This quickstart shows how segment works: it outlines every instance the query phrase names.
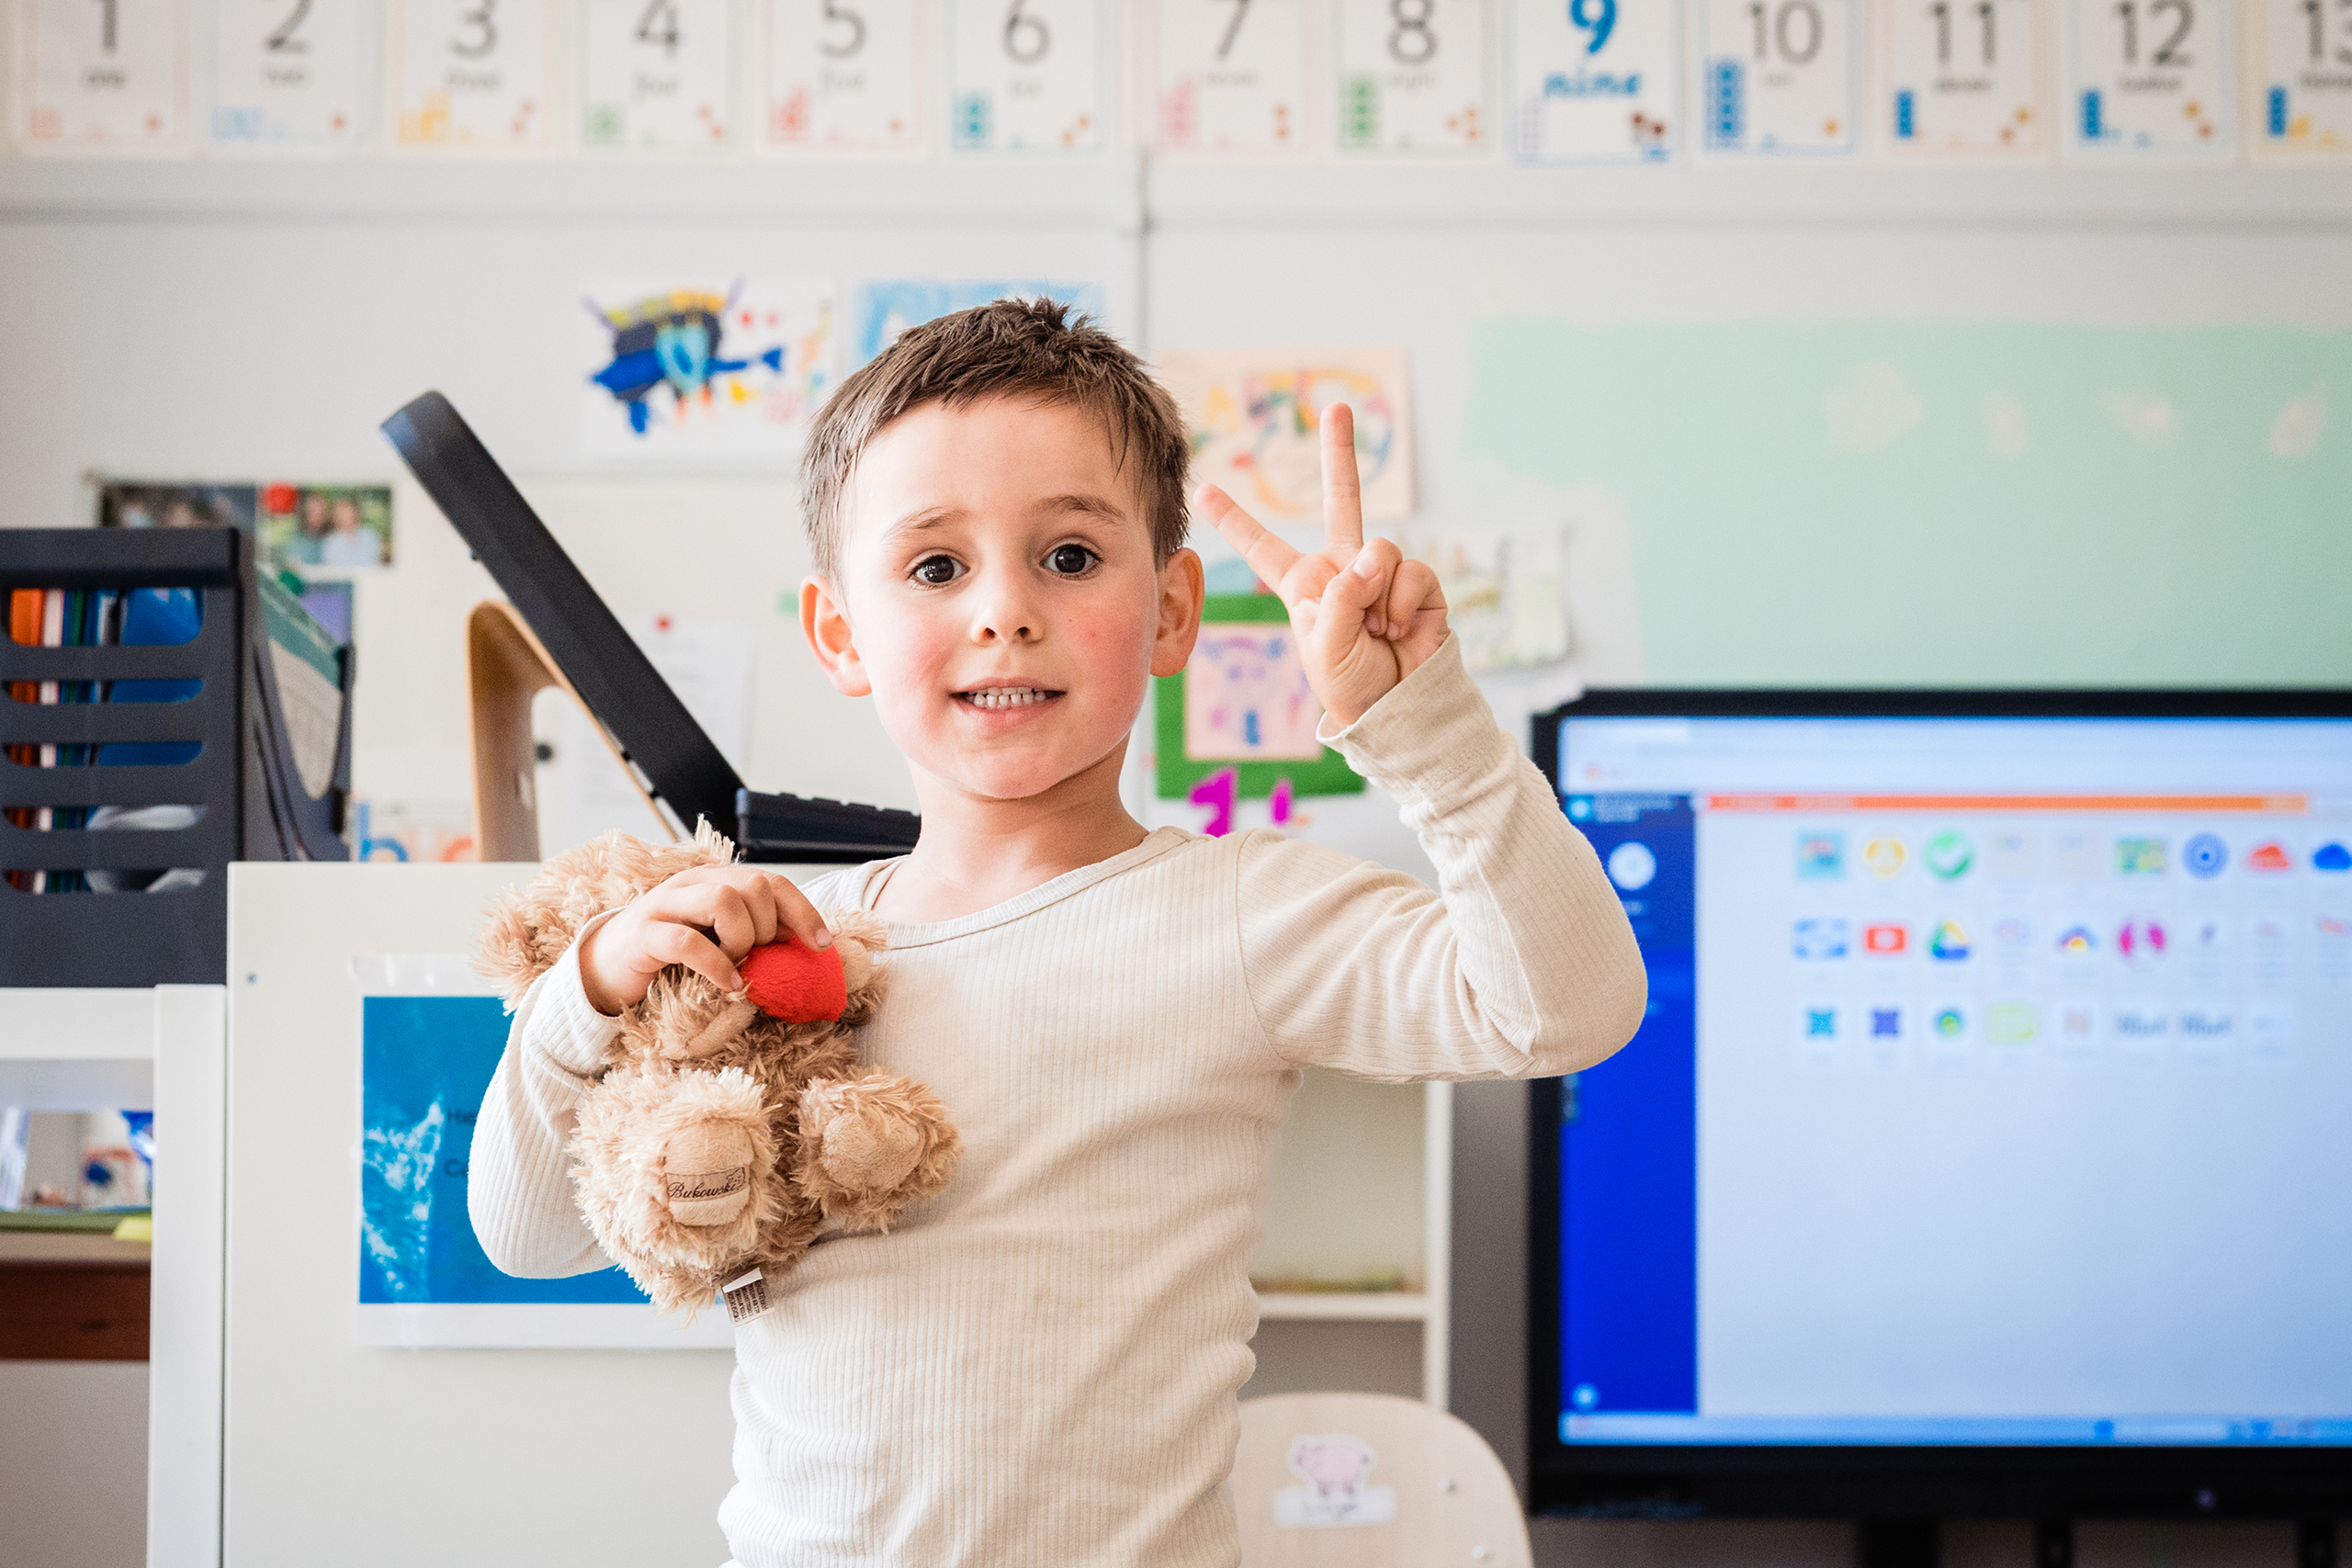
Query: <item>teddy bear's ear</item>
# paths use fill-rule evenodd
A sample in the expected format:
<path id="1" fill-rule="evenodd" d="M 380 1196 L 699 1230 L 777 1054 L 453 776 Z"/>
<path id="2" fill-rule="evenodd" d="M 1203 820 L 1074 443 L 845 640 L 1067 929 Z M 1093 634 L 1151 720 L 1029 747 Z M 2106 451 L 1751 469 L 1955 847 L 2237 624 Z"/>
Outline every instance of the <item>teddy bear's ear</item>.
<path id="1" fill-rule="evenodd" d="M 675 867 L 658 869 L 659 851 L 616 831 L 572 849 L 547 863 L 527 883 L 504 889 L 491 908 L 476 943 L 475 968 L 496 982 L 510 1002 L 517 1000 L 529 986 L 559 959 L 590 920 L 608 909 L 620 907 L 666 877 Z"/>

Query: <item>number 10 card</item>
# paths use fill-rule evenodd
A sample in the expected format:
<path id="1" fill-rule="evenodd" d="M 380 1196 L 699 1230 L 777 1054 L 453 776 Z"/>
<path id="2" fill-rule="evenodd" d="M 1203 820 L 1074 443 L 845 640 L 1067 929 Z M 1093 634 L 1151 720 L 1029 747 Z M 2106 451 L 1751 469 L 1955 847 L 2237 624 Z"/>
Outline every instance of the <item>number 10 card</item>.
<path id="1" fill-rule="evenodd" d="M 1679 134 L 1677 7 L 1673 0 L 1512 0 L 1512 128 L 1515 151 L 1521 161 L 1544 163 L 1660 161 L 1669 157 Z"/>
<path id="2" fill-rule="evenodd" d="M 1702 145 L 1709 154 L 1849 154 L 1856 150 L 1856 0 L 1698 0 Z"/>

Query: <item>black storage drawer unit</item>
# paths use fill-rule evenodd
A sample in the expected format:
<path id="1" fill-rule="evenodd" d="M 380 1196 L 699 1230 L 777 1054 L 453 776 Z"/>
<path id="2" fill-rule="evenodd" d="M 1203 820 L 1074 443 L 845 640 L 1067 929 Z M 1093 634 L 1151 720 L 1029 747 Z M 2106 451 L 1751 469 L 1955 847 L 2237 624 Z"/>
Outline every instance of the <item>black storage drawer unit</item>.
<path id="1" fill-rule="evenodd" d="M 348 785 L 350 649 L 332 653 L 336 709 L 332 770 L 324 768 L 323 731 L 309 738 L 318 794 L 305 787 L 288 729 L 249 536 L 236 529 L 130 530 L 0 530 L 0 607 L 23 590 L 123 593 L 153 589 L 190 590 L 199 621 L 192 638 L 175 644 L 41 647 L 0 636 L 0 987 L 135 987 L 168 983 L 221 983 L 225 977 L 226 866 L 236 859 L 347 859 L 341 833 Z M 187 760 L 112 761 L 106 747 L 194 746 Z M 118 682 L 193 682 L 164 701 L 118 696 Z"/>

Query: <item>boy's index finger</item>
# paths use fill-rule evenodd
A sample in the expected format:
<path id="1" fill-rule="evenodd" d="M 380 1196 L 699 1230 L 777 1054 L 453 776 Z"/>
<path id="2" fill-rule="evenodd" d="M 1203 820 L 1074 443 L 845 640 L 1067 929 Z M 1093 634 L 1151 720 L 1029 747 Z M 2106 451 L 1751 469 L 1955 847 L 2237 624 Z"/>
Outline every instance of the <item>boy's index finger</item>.
<path id="1" fill-rule="evenodd" d="M 1247 561 L 1261 581 L 1276 588 L 1299 558 L 1299 552 L 1261 525 L 1217 486 L 1205 484 L 1196 492 L 1196 502 L 1229 545 Z"/>
<path id="2" fill-rule="evenodd" d="M 1352 409 L 1343 401 L 1328 406 L 1321 419 L 1321 458 L 1327 549 L 1351 557 L 1363 545 L 1361 488 L 1353 438 Z"/>

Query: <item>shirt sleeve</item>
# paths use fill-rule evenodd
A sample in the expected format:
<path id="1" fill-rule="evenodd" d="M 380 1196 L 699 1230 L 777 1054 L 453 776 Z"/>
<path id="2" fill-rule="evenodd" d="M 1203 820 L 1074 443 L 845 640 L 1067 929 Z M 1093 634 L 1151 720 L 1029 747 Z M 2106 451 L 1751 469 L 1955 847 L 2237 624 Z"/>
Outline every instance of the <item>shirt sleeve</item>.
<path id="1" fill-rule="evenodd" d="M 1603 1060 L 1632 1038 L 1646 1009 L 1646 976 L 1630 925 L 1592 847 L 1566 819 L 1550 785 L 1502 732 L 1452 638 L 1351 726 L 1326 737 L 1370 781 L 1392 794 L 1440 875 L 1436 892 L 1411 876 L 1267 831 L 1247 834 L 1238 848 L 1237 899 L 1245 982 L 1261 1027 L 1275 1055 L 1291 1066 L 1319 1066 L 1376 1079 L 1526 1077 L 1576 1072 Z"/>
<path id="2" fill-rule="evenodd" d="M 491 1262 L 506 1274 L 527 1278 L 559 1278 L 592 1271 L 609 1264 L 579 1211 L 566 1152 L 581 1101 L 601 1077 L 606 1050 L 620 1030 L 620 1020 L 599 1013 L 584 995 L 575 943 L 532 985 L 515 1008 L 509 1039 L 478 1114 L 469 1165 L 468 1208 L 478 1238 Z M 582 929 L 583 937 L 605 917 Z"/>

